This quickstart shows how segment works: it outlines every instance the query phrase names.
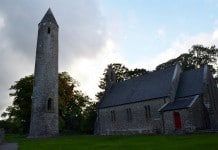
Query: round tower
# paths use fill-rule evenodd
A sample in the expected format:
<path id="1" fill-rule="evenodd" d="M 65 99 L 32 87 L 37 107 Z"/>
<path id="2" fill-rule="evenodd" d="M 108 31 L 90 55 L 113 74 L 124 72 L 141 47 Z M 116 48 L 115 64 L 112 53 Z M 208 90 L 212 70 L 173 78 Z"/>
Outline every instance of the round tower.
<path id="1" fill-rule="evenodd" d="M 41 21 L 38 25 L 38 35 L 36 53 L 34 79 L 35 79 L 34 83 L 32 99 L 32 107 L 30 127 L 29 138 L 33 138 L 50 137 L 57 136 L 59 133 L 58 120 L 58 28 L 59 28 L 57 23 L 50 8 L 49 8 L 45 15 Z"/>

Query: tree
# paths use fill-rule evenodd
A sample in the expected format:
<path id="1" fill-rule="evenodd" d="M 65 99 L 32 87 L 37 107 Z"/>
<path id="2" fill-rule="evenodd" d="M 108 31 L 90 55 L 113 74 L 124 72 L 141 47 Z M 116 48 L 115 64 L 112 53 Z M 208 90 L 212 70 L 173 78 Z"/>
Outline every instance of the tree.
<path id="1" fill-rule="evenodd" d="M 59 116 L 60 130 L 63 131 L 79 132 L 82 131 L 83 127 L 81 127 L 85 121 L 83 120 L 88 120 L 87 116 L 89 117 L 87 113 L 91 106 L 94 105 L 94 102 L 90 102 L 90 98 L 77 89 L 79 83 L 71 77 L 69 75 L 66 71 L 59 74 Z M 10 105 L 2 115 L 2 117 L 9 117 L 4 122 L 0 122 L 4 125 L 10 125 L 8 131 L 18 131 L 22 133 L 28 133 L 29 129 L 31 109 L 31 97 L 33 89 L 33 84 L 34 78 L 32 74 L 31 76 L 27 76 L 15 82 L 15 84 L 11 86 L 10 90 L 14 90 L 9 95 L 15 98 L 11 107 Z M 83 115 L 85 111 L 86 116 Z M 88 128 L 94 128 L 92 127 L 85 127 Z M 94 125 L 94 123 L 93 123 L 89 125 Z"/>
<path id="2" fill-rule="evenodd" d="M 103 76 L 100 80 L 99 88 L 102 90 L 96 94 L 97 99 L 100 100 L 104 94 L 106 87 L 106 76 L 107 72 L 109 69 L 111 67 L 115 74 L 116 78 L 116 82 L 118 83 L 123 81 L 126 80 L 136 77 L 148 72 L 144 69 L 137 69 L 137 68 L 133 70 L 129 70 L 128 68 L 123 65 L 119 63 L 112 63 L 114 64 L 109 64 L 105 70 L 104 71 Z"/>
<path id="3" fill-rule="evenodd" d="M 190 48 L 189 53 L 185 53 L 174 59 L 172 59 L 166 62 L 161 64 L 156 67 L 156 70 L 165 69 L 172 66 L 176 65 L 178 63 L 180 64 L 183 70 L 187 70 L 197 68 L 206 64 L 208 64 L 213 74 L 217 71 L 215 67 L 216 65 L 217 67 L 216 61 L 217 63 L 218 50 L 215 46 L 207 47 L 205 47 L 201 45 L 193 45 L 191 49 Z"/>
<path id="4" fill-rule="evenodd" d="M 12 97 L 14 97 L 14 100 L 12 106 L 7 107 L 5 112 L 2 115 L 2 117 L 8 117 L 8 122 L 10 122 L 14 124 L 13 128 L 19 132 L 27 132 L 29 128 L 30 121 L 31 103 L 31 99 L 33 88 L 33 79 L 34 81 L 33 75 L 31 75 L 20 79 L 19 81 L 16 81 L 15 85 L 12 85 L 9 89 L 15 91 L 9 94 Z"/>
<path id="5" fill-rule="evenodd" d="M 150 72 L 144 69 L 140 69 L 136 68 L 133 70 L 129 70 L 127 73 L 128 79 L 130 79 L 144 74 Z"/>
<path id="6" fill-rule="evenodd" d="M 103 76 L 100 80 L 99 88 L 102 90 L 96 94 L 97 99 L 100 100 L 104 94 L 106 87 L 106 76 L 108 69 L 109 71 L 109 69 L 111 65 L 112 69 L 114 72 L 116 76 L 116 82 L 120 82 L 125 80 L 126 78 L 127 80 L 126 73 L 130 70 L 123 65 L 118 63 L 112 63 L 114 64 L 109 64 L 105 70 L 104 71 Z"/>
<path id="7" fill-rule="evenodd" d="M 85 133 L 90 134 L 94 133 L 94 131 L 95 123 L 97 115 L 96 108 L 96 103 L 90 103 L 86 108 L 83 113 L 83 118 L 84 116 L 83 121 L 81 127 L 82 132 Z"/>
<path id="8" fill-rule="evenodd" d="M 78 82 L 76 81 L 65 72 L 59 74 L 59 116 L 62 121 L 61 128 L 59 128 L 63 131 L 67 131 L 80 132 L 80 124 L 83 118 L 82 113 L 83 111 L 89 103 L 89 97 L 84 95 L 82 92 L 76 89 L 78 86 Z"/>

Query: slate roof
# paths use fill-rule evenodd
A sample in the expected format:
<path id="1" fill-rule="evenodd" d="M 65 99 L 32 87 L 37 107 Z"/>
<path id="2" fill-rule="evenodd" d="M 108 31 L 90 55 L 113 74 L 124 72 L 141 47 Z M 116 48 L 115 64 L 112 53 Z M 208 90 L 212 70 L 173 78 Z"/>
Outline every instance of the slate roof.
<path id="1" fill-rule="evenodd" d="M 176 95 L 176 98 L 174 102 L 169 103 L 164 107 L 159 111 L 167 111 L 179 109 L 188 108 L 192 102 L 196 100 L 196 95 L 199 95 L 203 93 L 204 82 L 203 84 L 203 82 L 204 68 L 202 67 L 198 69 L 193 69 L 182 73 L 180 77 L 180 79 Z"/>
<path id="2" fill-rule="evenodd" d="M 171 68 L 165 70 L 161 70 L 150 73 L 131 79 L 118 83 L 114 84 L 104 97 L 100 103 L 99 108 L 101 108 L 119 105 L 125 104 L 142 101 L 157 98 L 169 96 L 171 86 L 171 82 L 175 67 L 171 67 Z"/>
<path id="3" fill-rule="evenodd" d="M 42 19 L 40 23 L 52 22 L 53 23 L 57 25 L 58 27 L 58 25 L 54 16 L 50 8 L 49 8 L 46 13 Z"/>
<path id="4" fill-rule="evenodd" d="M 131 79 L 118 83 L 114 84 L 111 88 L 103 98 L 100 103 L 99 108 L 103 108 L 131 103 L 148 100 L 160 98 L 169 96 L 171 88 L 171 82 L 173 75 L 175 67 L 173 67 L 165 70 L 161 70 L 150 73 Z M 193 100 L 195 96 L 203 93 L 203 89 L 204 83 L 203 84 L 204 67 L 187 71 L 181 73 L 179 82 L 178 87 L 176 93 L 176 98 L 174 102 L 167 105 L 160 111 L 163 111 L 186 108 Z"/>
<path id="5" fill-rule="evenodd" d="M 160 111 L 168 111 L 182 109 L 191 107 L 192 104 L 197 100 L 198 96 L 197 94 L 196 96 L 192 96 L 188 97 L 180 98 L 177 99 L 173 102 L 168 103 L 167 105 L 163 107 Z"/>
<path id="6" fill-rule="evenodd" d="M 189 96 L 194 95 L 195 95 L 203 93 L 203 89 L 204 83 L 203 84 L 204 67 L 201 67 L 201 68 L 189 70 L 190 71 L 186 71 L 181 74 L 179 83 L 176 95 L 176 98 Z"/>

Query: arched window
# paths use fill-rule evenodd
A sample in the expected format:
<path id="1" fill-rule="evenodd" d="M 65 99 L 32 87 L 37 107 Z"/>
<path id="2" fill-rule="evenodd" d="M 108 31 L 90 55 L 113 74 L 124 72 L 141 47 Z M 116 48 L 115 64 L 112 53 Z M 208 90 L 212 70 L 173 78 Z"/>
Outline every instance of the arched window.
<path id="1" fill-rule="evenodd" d="M 47 110 L 50 111 L 52 110 L 52 105 L 53 101 L 50 97 L 47 102 Z"/>
<path id="2" fill-rule="evenodd" d="M 50 27 L 48 27 L 47 32 L 49 35 L 50 33 L 50 29 L 51 31 Z"/>

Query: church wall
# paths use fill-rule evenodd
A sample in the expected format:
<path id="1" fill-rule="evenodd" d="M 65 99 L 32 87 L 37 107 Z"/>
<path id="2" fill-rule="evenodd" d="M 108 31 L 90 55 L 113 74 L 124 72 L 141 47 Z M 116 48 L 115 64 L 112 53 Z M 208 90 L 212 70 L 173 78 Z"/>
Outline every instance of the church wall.
<path id="1" fill-rule="evenodd" d="M 99 110 L 99 133 L 102 135 L 114 135 L 119 134 L 117 135 L 126 134 L 135 134 L 156 133 L 162 133 L 163 129 L 162 119 L 160 114 L 158 110 L 159 110 L 162 105 L 170 101 L 169 98 L 159 98 L 161 99 L 156 99 L 135 103 L 117 106 L 100 109 Z M 148 112 L 149 106 L 150 108 L 150 115 Z M 127 115 L 131 113 L 131 116 Z M 147 115 L 146 112 L 146 108 L 147 110 Z"/>
<path id="2" fill-rule="evenodd" d="M 208 119 L 207 121 L 208 116 L 207 115 L 203 104 L 201 100 L 202 99 L 198 99 L 192 106 L 191 108 L 177 110 L 169 111 L 163 113 L 164 127 L 164 132 L 165 134 L 182 133 L 190 133 L 200 129 L 206 129 L 208 125 Z M 175 124 L 174 113 L 176 112 L 180 114 L 181 122 L 181 129 L 176 129 Z"/>
<path id="3" fill-rule="evenodd" d="M 179 109 L 181 110 L 177 110 L 164 112 L 163 117 L 164 115 L 164 128 L 165 126 L 164 133 L 167 134 L 173 134 L 179 132 L 177 133 L 184 132 L 189 132 L 187 131 L 191 132 L 195 130 L 195 126 L 193 126 L 193 123 L 192 116 L 189 110 L 187 109 Z M 174 114 L 174 113 L 178 113 L 180 114 L 181 122 L 181 129 L 176 129 L 175 125 Z"/>
<path id="4" fill-rule="evenodd" d="M 207 95 L 206 93 L 208 100 L 209 98 L 210 107 L 209 111 L 211 119 L 211 124 L 212 124 L 211 128 L 217 129 L 218 127 L 218 91 L 214 80 L 211 75 L 210 77 L 209 75 L 209 79 L 208 79 L 209 81 L 207 85 L 208 85 L 207 88 Z"/>
<path id="5" fill-rule="evenodd" d="M 207 67 L 205 67 L 205 71 L 204 88 L 204 94 L 203 96 L 204 104 L 207 110 L 209 116 L 210 126 L 211 129 L 218 129 L 218 90 L 216 82 L 213 77 L 211 71 L 210 73 Z"/>

